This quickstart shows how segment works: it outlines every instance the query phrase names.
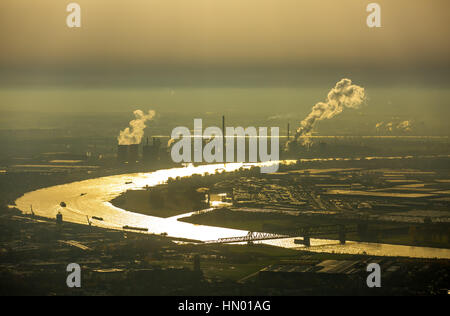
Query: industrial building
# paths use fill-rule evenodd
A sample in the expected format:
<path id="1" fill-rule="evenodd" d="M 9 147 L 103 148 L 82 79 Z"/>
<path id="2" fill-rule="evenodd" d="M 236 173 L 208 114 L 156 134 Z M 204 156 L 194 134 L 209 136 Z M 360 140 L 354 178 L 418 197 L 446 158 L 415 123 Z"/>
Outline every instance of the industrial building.
<path id="1" fill-rule="evenodd" d="M 153 164 L 160 160 L 161 142 L 162 141 L 158 138 L 153 137 L 152 142 L 152 144 L 149 143 L 149 138 L 147 138 L 147 141 L 143 148 L 143 162 L 147 164 Z"/>
<path id="2" fill-rule="evenodd" d="M 385 280 L 390 278 L 401 270 L 401 266 L 392 260 L 386 259 L 369 258 L 362 260 L 336 260 L 314 261 L 301 261 L 296 263 L 282 264 L 276 264 L 267 267 L 259 271 L 259 280 L 263 283 L 270 286 L 276 286 L 281 285 L 287 287 L 312 286 L 325 286 L 330 283 L 351 286 L 364 285 L 368 274 L 366 268 L 369 263 L 378 263 L 383 271 L 383 276 Z"/>
<path id="3" fill-rule="evenodd" d="M 139 144 L 134 144 L 130 145 L 118 145 L 118 153 L 117 158 L 118 156 L 118 162 L 121 163 L 135 164 L 140 161 L 139 160 Z"/>
<path id="4" fill-rule="evenodd" d="M 160 161 L 161 157 L 161 141 L 159 138 L 153 137 L 151 145 L 148 137 L 146 144 L 142 148 L 142 154 L 140 151 L 140 144 L 124 145 L 118 145 L 117 154 L 117 159 L 120 164 L 128 164 L 133 165 L 139 163 L 151 164 L 155 164 Z"/>
<path id="5" fill-rule="evenodd" d="M 126 163 L 128 160 L 128 156 L 129 146 L 127 145 L 118 145 L 118 162 L 121 163 Z"/>

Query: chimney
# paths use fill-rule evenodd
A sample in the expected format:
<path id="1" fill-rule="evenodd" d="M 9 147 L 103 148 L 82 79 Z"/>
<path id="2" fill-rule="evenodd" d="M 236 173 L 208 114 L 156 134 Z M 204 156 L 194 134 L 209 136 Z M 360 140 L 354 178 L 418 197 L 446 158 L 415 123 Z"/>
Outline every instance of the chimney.
<path id="1" fill-rule="evenodd" d="M 225 140 L 226 142 L 225 127 L 225 116 L 223 116 L 222 119 L 222 126 L 223 142 L 223 162 L 227 161 L 226 160 L 226 154 L 225 150 L 226 146 Z"/>

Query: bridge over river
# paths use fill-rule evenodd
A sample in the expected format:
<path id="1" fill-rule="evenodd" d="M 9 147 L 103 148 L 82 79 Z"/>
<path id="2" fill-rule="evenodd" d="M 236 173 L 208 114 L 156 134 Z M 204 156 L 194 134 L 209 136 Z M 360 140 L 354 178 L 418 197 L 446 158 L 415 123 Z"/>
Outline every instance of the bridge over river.
<path id="1" fill-rule="evenodd" d="M 310 239 L 313 235 L 314 237 L 328 235 L 326 236 L 337 234 L 339 237 L 340 244 L 345 244 L 346 240 L 346 234 L 350 232 L 356 232 L 366 228 L 363 224 L 361 225 L 331 225 L 309 226 L 299 228 L 294 230 L 270 232 L 249 232 L 247 235 L 243 236 L 224 238 L 220 238 L 216 240 L 205 241 L 204 244 L 218 244 L 231 243 L 250 242 L 266 240 L 282 239 L 285 238 L 301 237 L 304 239 L 298 239 L 297 242 L 306 246 L 310 246 Z"/>

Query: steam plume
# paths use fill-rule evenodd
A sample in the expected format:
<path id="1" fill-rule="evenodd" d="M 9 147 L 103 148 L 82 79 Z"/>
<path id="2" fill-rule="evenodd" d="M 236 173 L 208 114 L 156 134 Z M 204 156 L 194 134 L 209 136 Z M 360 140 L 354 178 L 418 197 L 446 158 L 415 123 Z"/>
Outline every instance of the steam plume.
<path id="1" fill-rule="evenodd" d="M 169 148 L 175 143 L 175 139 L 171 138 L 170 138 L 168 142 L 167 147 L 169 147 Z"/>
<path id="2" fill-rule="evenodd" d="M 140 144 L 144 135 L 144 130 L 146 127 L 146 122 L 153 119 L 155 115 L 155 111 L 150 110 L 147 114 L 140 110 L 134 111 L 135 119 L 130 122 L 128 127 L 121 131 L 118 138 L 119 145 L 127 145 Z"/>
<path id="3" fill-rule="evenodd" d="M 379 130 L 384 126 L 384 122 L 380 122 L 376 124 L 376 129 Z"/>
<path id="4" fill-rule="evenodd" d="M 382 131 L 391 132 L 397 131 L 402 132 L 411 132 L 413 128 L 413 122 L 409 120 L 405 120 L 407 121 L 402 121 L 398 123 L 390 122 L 389 122 L 385 124 L 384 122 L 380 122 L 376 124 L 376 128 L 378 132 L 384 132 Z"/>
<path id="5" fill-rule="evenodd" d="M 305 136 L 310 136 L 317 122 L 327 119 L 331 119 L 343 112 L 345 108 L 350 108 L 355 109 L 359 108 L 365 99 L 365 90 L 361 86 L 353 85 L 351 79 L 341 79 L 328 94 L 326 101 L 317 103 L 312 109 L 311 113 L 300 123 L 300 126 L 297 130 L 295 136 L 294 141 L 304 144 L 309 142 L 308 138 L 302 139 Z"/>
<path id="6" fill-rule="evenodd" d="M 397 125 L 397 129 L 407 132 L 413 131 L 412 130 L 412 125 L 411 121 L 407 121 L 409 120 L 401 122 Z"/>
<path id="7" fill-rule="evenodd" d="M 393 122 L 390 122 L 386 124 L 386 127 L 388 131 L 392 132 L 393 130 Z"/>

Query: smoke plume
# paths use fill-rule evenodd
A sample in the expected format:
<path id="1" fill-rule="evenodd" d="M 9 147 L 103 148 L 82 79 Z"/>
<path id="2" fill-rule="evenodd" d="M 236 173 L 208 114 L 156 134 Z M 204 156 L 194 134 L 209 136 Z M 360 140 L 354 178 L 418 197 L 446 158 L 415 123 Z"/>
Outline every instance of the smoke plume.
<path id="1" fill-rule="evenodd" d="M 175 143 L 175 139 L 171 138 L 170 138 L 168 142 L 167 147 L 169 147 L 169 148 Z"/>
<path id="2" fill-rule="evenodd" d="M 376 130 L 379 132 L 395 132 L 393 131 L 400 132 L 411 132 L 413 128 L 413 124 L 412 121 L 406 120 L 407 121 L 402 121 L 398 123 L 390 122 L 386 123 L 382 122 L 377 123 L 376 126 Z"/>
<path id="3" fill-rule="evenodd" d="M 393 131 L 393 122 L 390 122 L 386 124 L 386 129 L 391 132 Z"/>
<path id="4" fill-rule="evenodd" d="M 296 132 L 294 141 L 304 145 L 309 142 L 309 138 L 303 136 L 310 136 L 317 122 L 335 117 L 343 112 L 345 108 L 358 109 L 365 100 L 365 90 L 361 86 L 353 85 L 351 79 L 341 79 L 328 94 L 326 101 L 317 103 L 312 109 L 311 113 L 301 122 L 299 127 Z"/>
<path id="5" fill-rule="evenodd" d="M 397 125 L 397 129 L 402 130 L 400 131 L 411 132 L 412 130 L 412 122 L 407 120 L 402 122 Z"/>
<path id="6" fill-rule="evenodd" d="M 384 122 L 381 122 L 377 123 L 375 127 L 376 127 L 377 130 L 379 130 L 384 126 Z"/>
<path id="7" fill-rule="evenodd" d="M 127 145 L 140 144 L 144 135 L 144 130 L 146 126 L 147 121 L 152 120 L 155 115 L 155 111 L 150 110 L 147 114 L 140 110 L 134 111 L 135 119 L 130 122 L 128 127 L 121 131 L 118 138 L 119 145 Z"/>

